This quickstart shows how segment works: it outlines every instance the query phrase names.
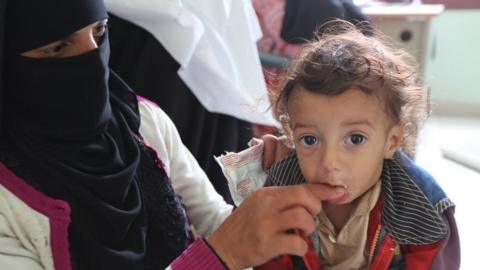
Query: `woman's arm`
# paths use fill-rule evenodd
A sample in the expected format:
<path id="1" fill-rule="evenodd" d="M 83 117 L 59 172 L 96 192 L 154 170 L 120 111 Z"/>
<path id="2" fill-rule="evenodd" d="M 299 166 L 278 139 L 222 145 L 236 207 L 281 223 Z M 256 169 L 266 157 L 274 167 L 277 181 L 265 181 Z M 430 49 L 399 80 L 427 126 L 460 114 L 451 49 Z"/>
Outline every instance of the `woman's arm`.
<path id="1" fill-rule="evenodd" d="M 157 151 L 157 154 L 164 164 L 164 167 L 172 182 L 175 192 L 181 197 L 193 226 L 196 232 L 201 236 L 208 236 L 220 225 L 231 212 L 233 207 L 227 204 L 219 194 L 215 190 L 207 177 L 193 156 L 183 144 L 175 126 L 168 116 L 157 106 L 153 103 L 142 98 L 139 103 L 141 118 L 141 123 L 140 131 L 146 143 Z"/>

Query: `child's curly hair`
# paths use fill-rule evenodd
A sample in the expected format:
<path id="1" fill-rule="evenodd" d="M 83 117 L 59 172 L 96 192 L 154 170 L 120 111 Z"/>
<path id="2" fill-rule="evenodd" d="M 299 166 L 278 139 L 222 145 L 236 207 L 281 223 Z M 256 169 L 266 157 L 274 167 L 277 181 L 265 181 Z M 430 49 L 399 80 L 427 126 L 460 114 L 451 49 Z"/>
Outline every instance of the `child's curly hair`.
<path id="1" fill-rule="evenodd" d="M 363 35 L 360 28 L 342 20 L 336 20 L 323 25 L 317 32 L 316 39 L 305 46 L 283 75 L 275 89 L 276 97 L 275 109 L 288 134 L 288 127 L 285 123 L 287 112 L 287 103 L 293 89 L 300 87 L 308 91 L 324 95 L 339 95 L 352 88 L 357 88 L 367 94 L 379 97 L 384 101 L 386 114 L 396 123 L 402 123 L 404 127 L 404 135 L 401 147 L 409 156 L 414 156 L 416 138 L 419 128 L 429 114 L 429 104 L 428 89 L 424 87 L 419 77 L 417 65 L 413 57 L 402 50 L 397 50 L 378 39 L 379 34 L 375 32 L 375 36 L 367 36 Z"/>

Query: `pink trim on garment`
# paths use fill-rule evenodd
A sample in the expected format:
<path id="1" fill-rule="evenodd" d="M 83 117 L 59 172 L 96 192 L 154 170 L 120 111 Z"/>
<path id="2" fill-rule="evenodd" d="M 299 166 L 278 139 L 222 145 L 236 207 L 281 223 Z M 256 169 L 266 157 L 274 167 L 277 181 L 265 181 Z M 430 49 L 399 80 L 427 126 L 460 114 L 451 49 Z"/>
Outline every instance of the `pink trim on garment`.
<path id="1" fill-rule="evenodd" d="M 146 148 L 150 153 L 156 160 L 157 164 L 159 167 L 167 177 L 169 179 L 171 178 L 170 177 L 167 172 L 164 164 L 162 160 L 155 149 L 149 146 L 141 137 L 137 136 L 134 134 L 139 141 L 141 141 Z M 145 102 L 157 108 L 160 108 L 157 104 L 141 96 L 136 95 L 138 96 L 137 97 L 138 102 Z M 185 208 L 184 208 L 186 217 L 187 217 L 188 223 L 191 227 L 192 222 L 190 217 L 187 213 Z M 189 230 L 190 239 L 195 239 L 195 236 L 192 230 Z"/>
<path id="2" fill-rule="evenodd" d="M 137 101 L 140 102 L 145 102 L 150 104 L 151 105 L 152 105 L 157 108 L 161 108 L 156 103 L 142 96 L 137 95 Z"/>
<path id="3" fill-rule="evenodd" d="M 69 249 L 68 234 L 68 227 L 70 223 L 70 208 L 67 202 L 60 200 L 56 200 L 43 194 L 19 178 L 2 163 L 0 161 L 0 184 L 2 185 L 30 207 L 36 211 L 48 217 L 50 225 L 50 245 L 52 252 L 55 270 L 71 270 L 71 265 Z"/>
<path id="4" fill-rule="evenodd" d="M 213 252 L 207 245 L 204 239 L 198 239 L 185 250 L 171 265 L 172 270 L 189 270 L 193 269 L 202 270 L 206 269 L 211 270 L 225 270 L 225 268 Z"/>
<path id="5" fill-rule="evenodd" d="M 137 136 L 136 136 L 138 140 L 140 140 L 150 153 L 155 157 L 156 157 L 156 160 L 160 166 L 159 166 L 168 178 L 170 178 L 170 177 L 166 170 L 165 165 L 155 149 L 154 149 L 147 144 L 141 137 Z M 137 95 L 137 101 L 140 102 L 144 102 L 149 104 L 157 108 L 160 108 L 156 103 L 148 99 L 141 96 Z"/>

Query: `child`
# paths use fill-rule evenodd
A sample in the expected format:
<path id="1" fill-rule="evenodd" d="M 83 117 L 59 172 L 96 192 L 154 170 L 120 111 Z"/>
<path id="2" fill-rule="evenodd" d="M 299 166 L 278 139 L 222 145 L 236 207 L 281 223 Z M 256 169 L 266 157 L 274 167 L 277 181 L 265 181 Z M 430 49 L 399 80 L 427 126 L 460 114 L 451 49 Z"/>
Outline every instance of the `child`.
<path id="1" fill-rule="evenodd" d="M 420 84 L 417 71 L 409 62 L 408 56 L 385 45 L 375 38 L 362 35 L 354 26 L 338 20 L 319 36 L 317 40 L 307 45 L 290 67 L 279 87 L 277 107 L 283 126 L 295 149 L 294 153 L 270 169 L 270 176 L 273 184 L 285 181 L 295 181 L 286 170 L 295 171 L 295 165 L 300 169 L 305 181 L 343 187 L 347 190 L 341 198 L 322 202 L 322 212 L 318 217 L 317 231 L 307 239 L 311 249 L 303 260 L 295 257 L 285 256 L 273 260 L 257 269 L 416 269 L 459 269 L 459 252 L 458 235 L 453 215 L 454 206 L 431 176 L 415 166 L 404 153 L 412 155 L 418 128 L 426 117 L 428 110 L 427 90 Z"/>

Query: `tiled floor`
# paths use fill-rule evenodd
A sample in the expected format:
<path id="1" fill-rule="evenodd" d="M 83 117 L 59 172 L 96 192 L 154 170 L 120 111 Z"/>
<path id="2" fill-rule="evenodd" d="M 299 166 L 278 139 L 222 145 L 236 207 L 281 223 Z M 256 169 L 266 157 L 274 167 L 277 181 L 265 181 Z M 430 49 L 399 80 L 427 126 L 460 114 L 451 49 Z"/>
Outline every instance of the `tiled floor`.
<path id="1" fill-rule="evenodd" d="M 480 172 L 475 171 L 442 157 L 441 150 L 443 146 L 454 147 L 457 145 L 467 145 L 474 149 L 480 150 L 480 126 L 480 120 L 447 118 L 433 117 L 427 122 L 420 135 L 417 151 L 417 163 L 431 173 L 442 186 L 449 196 L 456 204 L 456 219 L 459 230 L 461 243 L 462 261 L 461 270 L 478 269 L 478 248 L 480 241 Z M 478 156 L 480 160 L 480 151 L 479 150 Z"/>

